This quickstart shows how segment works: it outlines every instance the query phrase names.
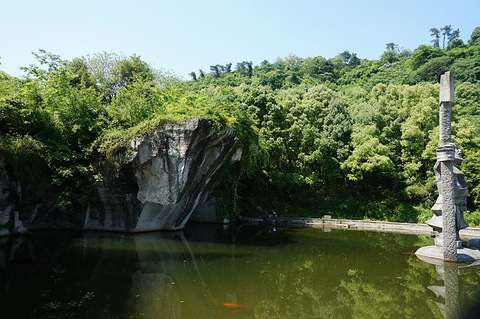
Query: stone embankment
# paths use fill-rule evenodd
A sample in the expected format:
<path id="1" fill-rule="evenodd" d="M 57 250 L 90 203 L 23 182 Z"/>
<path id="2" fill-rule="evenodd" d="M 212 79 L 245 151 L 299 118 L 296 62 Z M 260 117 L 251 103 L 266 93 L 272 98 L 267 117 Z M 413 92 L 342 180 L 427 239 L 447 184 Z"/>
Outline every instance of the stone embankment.
<path id="1" fill-rule="evenodd" d="M 385 232 L 433 236 L 434 234 L 432 228 L 426 224 L 407 223 L 395 222 L 372 221 L 366 220 L 334 219 L 327 215 L 326 215 L 322 218 L 296 218 L 280 217 L 276 220 L 276 224 L 281 225 L 330 229 L 340 229 L 366 231 L 370 231 Z M 460 231 L 460 235 L 463 240 L 467 240 L 475 238 L 480 238 L 480 228 L 476 227 L 469 227 Z M 240 218 L 242 222 L 256 223 L 263 222 L 263 219 L 259 218 Z"/>

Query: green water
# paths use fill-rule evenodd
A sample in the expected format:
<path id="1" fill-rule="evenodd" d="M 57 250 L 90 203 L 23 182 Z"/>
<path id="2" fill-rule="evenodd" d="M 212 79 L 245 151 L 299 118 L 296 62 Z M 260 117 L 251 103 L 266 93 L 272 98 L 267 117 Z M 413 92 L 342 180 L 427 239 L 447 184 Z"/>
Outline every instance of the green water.
<path id="1" fill-rule="evenodd" d="M 426 236 L 340 230 L 325 231 L 311 228 L 269 230 L 255 227 L 226 228 L 207 225 L 189 225 L 184 232 L 159 232 L 132 235 L 101 233 L 44 232 L 32 237 L 5 238 L 0 248 L 0 318 L 345 318 L 444 318 L 439 308 L 452 306 L 451 298 L 435 294 L 431 287 L 448 285 L 447 290 L 455 293 L 454 307 L 463 312 L 476 302 L 480 292 L 480 269 L 470 267 L 459 271 L 453 286 L 441 279 L 443 270 L 419 260 L 414 254 L 417 248 L 432 243 Z"/>

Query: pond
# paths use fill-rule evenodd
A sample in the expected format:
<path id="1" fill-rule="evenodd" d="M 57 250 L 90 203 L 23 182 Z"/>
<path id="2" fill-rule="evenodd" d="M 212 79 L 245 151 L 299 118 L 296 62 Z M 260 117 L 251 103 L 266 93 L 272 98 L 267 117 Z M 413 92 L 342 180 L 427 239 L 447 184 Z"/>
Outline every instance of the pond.
<path id="1" fill-rule="evenodd" d="M 0 313 L 2 318 L 347 318 L 441 318 L 450 316 L 454 312 L 464 312 L 477 302 L 480 291 L 480 269 L 472 267 L 450 270 L 420 261 L 414 254 L 417 248 L 432 244 L 431 239 L 425 236 L 334 229 L 296 228 L 274 229 L 251 226 L 231 227 L 203 224 L 190 224 L 182 232 L 157 232 L 138 234 L 55 232 L 36 232 L 34 236 L 0 238 Z"/>

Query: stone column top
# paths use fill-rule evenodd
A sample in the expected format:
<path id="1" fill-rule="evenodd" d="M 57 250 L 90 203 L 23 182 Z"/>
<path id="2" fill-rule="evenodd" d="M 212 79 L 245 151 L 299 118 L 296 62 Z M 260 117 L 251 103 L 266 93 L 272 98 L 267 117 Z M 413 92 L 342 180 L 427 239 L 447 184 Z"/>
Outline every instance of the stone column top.
<path id="1" fill-rule="evenodd" d="M 440 82 L 439 104 L 446 103 L 453 103 L 454 101 L 454 93 L 453 76 L 451 72 L 446 72 L 445 74 L 441 75 Z"/>

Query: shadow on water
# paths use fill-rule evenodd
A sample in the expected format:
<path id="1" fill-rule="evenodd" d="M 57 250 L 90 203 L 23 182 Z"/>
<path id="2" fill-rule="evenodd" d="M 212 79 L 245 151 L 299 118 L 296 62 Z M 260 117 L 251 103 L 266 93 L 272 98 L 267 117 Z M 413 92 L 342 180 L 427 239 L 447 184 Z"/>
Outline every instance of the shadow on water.
<path id="1" fill-rule="evenodd" d="M 239 227 L 221 226 L 213 224 L 197 224 L 193 223 L 188 225 L 188 228 L 184 232 L 189 241 L 196 242 L 211 242 L 227 244 L 247 245 L 270 246 L 286 245 L 292 242 L 292 237 L 288 230 L 289 228 L 276 227 L 273 225 L 268 225 L 246 224 Z"/>
<path id="2" fill-rule="evenodd" d="M 155 232 L 142 234 L 53 232 L 36 232 L 35 236 L 0 238 L 0 315 L 4 318 L 273 318 L 441 318 L 452 309 L 458 313 L 465 312 L 477 299 L 479 293 L 480 269 L 464 269 L 447 284 L 439 268 L 421 261 L 412 253 L 429 239 L 422 236 L 355 231 L 301 228 L 280 228 L 275 230 L 249 225 L 242 227 L 226 227 L 215 225 L 193 224 L 179 232 Z M 447 296 L 452 296 L 452 290 L 454 296 L 458 296 L 456 306 L 452 306 Z"/>

